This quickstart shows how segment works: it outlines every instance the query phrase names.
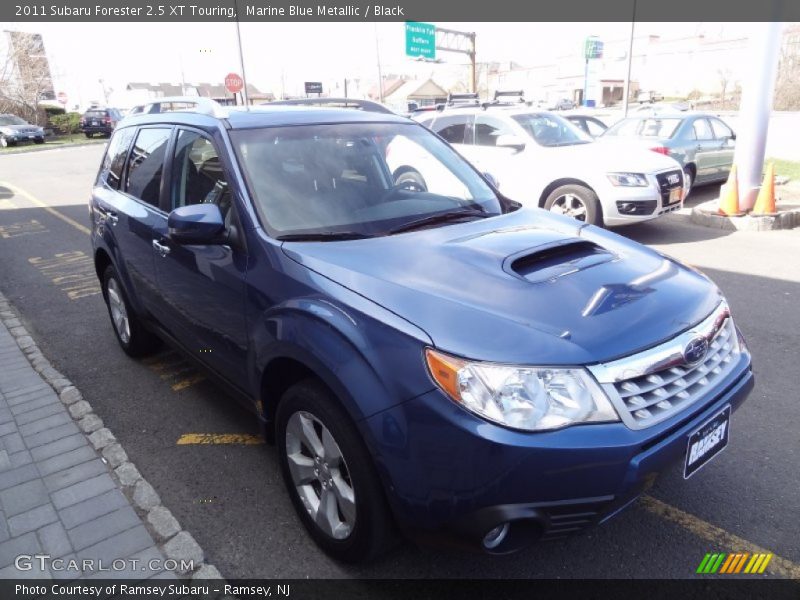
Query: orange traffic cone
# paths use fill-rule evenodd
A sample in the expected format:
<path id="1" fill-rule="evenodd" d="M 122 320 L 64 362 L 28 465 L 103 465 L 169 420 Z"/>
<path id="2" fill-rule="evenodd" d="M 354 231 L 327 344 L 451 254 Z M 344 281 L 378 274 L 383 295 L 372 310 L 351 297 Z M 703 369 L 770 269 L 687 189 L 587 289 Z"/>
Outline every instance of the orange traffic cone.
<path id="1" fill-rule="evenodd" d="M 727 183 L 721 189 L 721 194 L 719 199 L 718 214 L 725 216 L 739 216 L 743 214 L 739 209 L 738 185 L 736 165 L 734 164 L 731 169 Z"/>
<path id="2" fill-rule="evenodd" d="M 776 214 L 775 191 L 775 184 L 774 163 L 769 163 L 755 204 L 752 211 L 753 215 L 772 215 Z"/>

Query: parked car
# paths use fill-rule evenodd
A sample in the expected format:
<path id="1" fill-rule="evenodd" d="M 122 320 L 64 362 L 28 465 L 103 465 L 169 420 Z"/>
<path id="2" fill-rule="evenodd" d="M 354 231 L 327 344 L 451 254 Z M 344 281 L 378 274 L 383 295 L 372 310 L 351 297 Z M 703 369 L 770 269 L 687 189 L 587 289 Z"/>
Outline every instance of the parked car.
<path id="1" fill-rule="evenodd" d="M 565 118 L 575 125 L 592 138 L 596 138 L 603 134 L 608 128 L 608 127 L 603 121 L 596 117 L 588 115 L 578 114 L 570 114 Z"/>
<path id="2" fill-rule="evenodd" d="M 119 110 L 112 108 L 102 108 L 94 107 L 87 110 L 80 119 L 80 128 L 87 138 L 90 138 L 97 134 L 109 137 L 123 117 Z"/>
<path id="3" fill-rule="evenodd" d="M 613 233 L 538 209 L 526 209 L 500 194 L 446 143 L 413 120 L 382 111 L 267 106 L 234 112 L 204 102 L 193 112 L 136 116 L 121 122 L 108 144 L 90 199 L 93 256 L 115 335 L 126 354 L 142 357 L 164 339 L 200 360 L 226 390 L 252 408 L 267 440 L 275 443 L 280 468 L 297 515 L 314 540 L 336 559 L 359 562 L 391 546 L 395 529 L 419 540 L 450 540 L 490 553 L 508 553 L 539 539 L 574 533 L 627 507 L 666 467 L 680 461 L 688 478 L 726 446 L 731 412 L 740 406 L 753 386 L 750 356 L 720 290 L 699 271 Z M 434 192 L 394 181 L 385 157 L 388 145 L 401 141 L 417 145 L 451 175 L 452 187 Z"/>
<path id="4" fill-rule="evenodd" d="M 565 98 L 563 98 L 558 100 L 549 107 L 553 110 L 571 110 L 576 108 L 576 103 L 572 100 Z"/>
<path id="5" fill-rule="evenodd" d="M 640 103 L 652 103 L 659 102 L 663 100 L 663 95 L 660 93 L 652 90 L 650 91 L 640 91 L 637 96 L 637 101 Z"/>
<path id="6" fill-rule="evenodd" d="M 480 171 L 491 173 L 500 183 L 503 194 L 527 206 L 541 207 L 596 225 L 618 226 L 651 219 L 681 208 L 684 194 L 682 170 L 674 160 L 635 148 L 611 153 L 564 118 L 553 113 L 517 107 L 498 107 L 494 109 L 467 109 L 444 111 L 420 121 L 449 142 Z"/>
<path id="7" fill-rule="evenodd" d="M 637 116 L 622 120 L 610 127 L 602 137 L 600 141 L 613 143 L 618 146 L 646 148 L 675 159 L 681 166 L 689 189 L 695 185 L 723 181 L 727 178 L 733 163 L 736 136 L 732 129 L 717 116 L 705 113 L 667 112 L 651 115 Z"/>
<path id="8" fill-rule="evenodd" d="M 13 146 L 21 142 L 32 141 L 37 144 L 43 144 L 45 133 L 43 128 L 29 123 L 17 116 L 10 114 L 0 114 L 0 147 L 4 147 Z"/>

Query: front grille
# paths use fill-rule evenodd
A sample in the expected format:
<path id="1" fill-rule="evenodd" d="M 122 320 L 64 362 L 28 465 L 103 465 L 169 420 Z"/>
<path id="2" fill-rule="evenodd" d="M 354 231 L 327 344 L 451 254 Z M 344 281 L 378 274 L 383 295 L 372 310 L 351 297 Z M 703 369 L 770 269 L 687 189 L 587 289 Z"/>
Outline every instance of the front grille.
<path id="1" fill-rule="evenodd" d="M 657 200 L 648 200 L 646 201 L 617 201 L 616 203 L 618 212 L 621 214 L 632 215 L 650 215 L 657 209 Z"/>
<path id="2" fill-rule="evenodd" d="M 579 532 L 597 523 L 604 511 L 605 507 L 609 505 L 609 501 L 589 504 L 577 504 L 569 506 L 560 506 L 547 509 L 543 511 L 548 515 L 549 525 L 542 535 L 542 540 L 550 540 L 559 539 Z"/>
<path id="3" fill-rule="evenodd" d="M 723 303 L 706 319 L 695 327 L 672 340 L 653 349 L 609 363 L 589 367 L 608 395 L 624 423 L 633 429 L 643 429 L 665 420 L 683 410 L 716 389 L 720 383 L 735 367 L 739 353 L 737 333 L 727 306 Z M 691 365 L 686 363 L 683 353 L 688 344 L 699 337 L 708 339 L 708 351 L 698 364 Z"/>
<path id="4" fill-rule="evenodd" d="M 683 173 L 679 169 L 656 174 L 656 178 L 658 183 L 663 207 L 667 207 L 670 197 L 670 193 L 673 189 L 682 188 L 683 186 Z"/>
<path id="5" fill-rule="evenodd" d="M 613 384 L 628 411 L 636 422 L 646 427 L 650 421 L 660 421 L 679 411 L 714 387 L 717 381 L 726 375 L 734 364 L 735 332 L 731 318 L 725 324 L 711 342 L 705 360 L 695 366 L 675 366 L 661 371 Z"/>

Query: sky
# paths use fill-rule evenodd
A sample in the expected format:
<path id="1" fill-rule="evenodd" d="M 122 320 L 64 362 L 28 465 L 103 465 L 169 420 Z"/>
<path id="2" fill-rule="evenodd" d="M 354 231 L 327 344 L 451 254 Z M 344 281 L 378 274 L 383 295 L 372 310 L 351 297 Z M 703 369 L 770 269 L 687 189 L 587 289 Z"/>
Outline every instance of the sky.
<path id="1" fill-rule="evenodd" d="M 218 23 L 0 23 L 0 28 L 42 33 L 58 92 L 68 93 L 70 105 L 103 98 L 100 78 L 107 89 L 121 90 L 130 81 L 179 83 L 222 82 L 228 72 L 240 72 L 234 23 Z M 437 65 L 416 63 L 405 56 L 404 23 L 241 23 L 246 80 L 264 92 L 298 94 L 304 81 L 337 80 L 363 78 L 377 79 L 378 54 L 383 75 L 411 70 L 422 76 L 435 75 Z M 477 62 L 514 61 L 523 65 L 539 64 L 548 57 L 580 50 L 585 36 L 596 35 L 602 39 L 626 39 L 630 32 L 630 23 L 435 23 L 439 27 L 476 32 Z M 692 23 L 636 23 L 636 34 L 659 34 L 665 37 L 676 37 L 703 32 L 710 36 L 747 34 L 748 24 Z M 449 64 L 467 64 L 466 55 L 437 52 Z"/>

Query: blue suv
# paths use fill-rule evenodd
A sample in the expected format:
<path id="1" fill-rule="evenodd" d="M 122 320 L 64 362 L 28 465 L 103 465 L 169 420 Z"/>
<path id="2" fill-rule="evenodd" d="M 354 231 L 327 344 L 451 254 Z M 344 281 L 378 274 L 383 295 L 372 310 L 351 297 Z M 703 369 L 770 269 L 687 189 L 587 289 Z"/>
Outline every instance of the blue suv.
<path id="1" fill-rule="evenodd" d="M 512 552 L 536 540 L 559 537 L 604 520 L 632 502 L 667 467 L 680 460 L 688 478 L 726 446 L 731 415 L 753 387 L 750 356 L 721 293 L 702 273 L 608 231 L 538 209 L 526 209 L 504 196 L 439 137 L 413 121 L 364 102 L 353 108 L 274 106 L 229 111 L 204 100 L 190 111 L 138 116 L 123 121 L 112 136 L 94 186 L 90 206 L 94 259 L 115 333 L 123 350 L 134 358 L 151 352 L 162 338 L 202 363 L 227 389 L 253 409 L 267 439 L 276 445 L 286 486 L 302 523 L 322 548 L 341 561 L 365 561 L 389 547 L 399 532 L 421 541 L 447 540 L 496 554 Z"/>

